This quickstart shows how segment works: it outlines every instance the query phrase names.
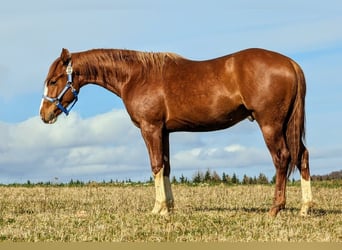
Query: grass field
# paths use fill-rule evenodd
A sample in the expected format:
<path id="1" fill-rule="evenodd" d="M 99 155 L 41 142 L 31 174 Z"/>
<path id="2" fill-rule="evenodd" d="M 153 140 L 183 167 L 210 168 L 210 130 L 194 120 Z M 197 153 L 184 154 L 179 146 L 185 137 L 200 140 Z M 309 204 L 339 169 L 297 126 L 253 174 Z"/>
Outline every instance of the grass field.
<path id="1" fill-rule="evenodd" d="M 272 201 L 274 187 L 269 185 L 233 186 L 218 185 L 214 186 L 196 186 L 174 185 L 173 189 L 176 203 L 176 211 L 168 218 L 150 214 L 154 201 L 154 186 L 104 186 L 90 185 L 82 187 L 0 187 L 0 240 L 22 242 L 53 241 L 73 242 L 86 241 L 131 242 L 216 242 L 227 241 L 231 242 L 266 241 L 316 242 L 323 241 L 342 242 L 342 185 L 317 185 L 313 184 L 314 199 L 316 204 L 308 217 L 303 218 L 298 215 L 300 207 L 301 193 L 299 186 L 289 186 L 287 190 L 287 209 L 283 211 L 274 219 L 270 218 L 267 213 Z"/>

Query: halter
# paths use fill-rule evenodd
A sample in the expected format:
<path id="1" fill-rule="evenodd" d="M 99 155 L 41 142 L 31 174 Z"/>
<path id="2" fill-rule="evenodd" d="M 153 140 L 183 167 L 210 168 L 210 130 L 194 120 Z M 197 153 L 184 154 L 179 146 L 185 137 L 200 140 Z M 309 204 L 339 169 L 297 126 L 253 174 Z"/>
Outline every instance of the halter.
<path id="1" fill-rule="evenodd" d="M 73 83 L 72 78 L 72 74 L 73 70 L 71 65 L 71 61 L 70 61 L 66 69 L 67 77 L 68 78 L 66 84 L 66 85 L 59 95 L 55 98 L 52 98 L 45 95 L 43 95 L 43 98 L 48 101 L 55 104 L 61 111 L 65 113 L 65 115 L 68 115 L 71 110 L 78 100 L 78 93 L 76 89 L 72 86 Z M 65 94 L 70 88 L 75 99 L 72 102 L 70 107 L 68 108 L 63 106 L 61 102 L 62 99 Z"/>

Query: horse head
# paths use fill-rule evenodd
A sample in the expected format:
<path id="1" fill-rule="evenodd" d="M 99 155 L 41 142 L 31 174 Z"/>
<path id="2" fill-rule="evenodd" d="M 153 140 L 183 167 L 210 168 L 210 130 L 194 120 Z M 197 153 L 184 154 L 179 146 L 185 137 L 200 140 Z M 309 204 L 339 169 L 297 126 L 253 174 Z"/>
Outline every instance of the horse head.
<path id="1" fill-rule="evenodd" d="M 71 109 L 78 100 L 79 84 L 74 76 L 72 63 L 72 57 L 70 53 L 67 49 L 62 49 L 60 57 L 55 60 L 50 67 L 47 77 L 44 84 L 44 92 L 40 107 L 40 115 L 42 120 L 46 123 L 52 124 L 52 123 L 56 122 L 58 116 L 62 113 L 68 114 Z"/>

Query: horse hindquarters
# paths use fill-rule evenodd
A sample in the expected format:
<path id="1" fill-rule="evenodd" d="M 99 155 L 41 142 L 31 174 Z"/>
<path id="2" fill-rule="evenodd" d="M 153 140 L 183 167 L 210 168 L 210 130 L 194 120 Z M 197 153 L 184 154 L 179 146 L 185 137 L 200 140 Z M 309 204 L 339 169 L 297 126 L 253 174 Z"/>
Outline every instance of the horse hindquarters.
<path id="1" fill-rule="evenodd" d="M 263 110 L 262 115 L 258 114 L 256 117 L 262 131 L 265 141 L 270 152 L 276 169 L 276 185 L 274 203 L 270 211 L 271 215 L 275 216 L 281 209 L 285 207 L 286 200 L 285 196 L 286 182 L 288 177 L 294 170 L 297 165 L 301 173 L 301 184 L 303 200 L 301 215 L 306 215 L 309 208 L 312 202 L 312 198 L 310 181 L 309 160 L 309 154 L 303 142 L 305 135 L 305 95 L 306 89 L 304 76 L 302 70 L 295 62 L 291 61 L 294 71 L 295 87 L 291 98 L 294 102 L 285 102 L 277 107 L 271 105 L 266 109 Z M 285 112 L 280 112 L 282 106 Z M 290 81 L 288 86 L 291 86 Z"/>

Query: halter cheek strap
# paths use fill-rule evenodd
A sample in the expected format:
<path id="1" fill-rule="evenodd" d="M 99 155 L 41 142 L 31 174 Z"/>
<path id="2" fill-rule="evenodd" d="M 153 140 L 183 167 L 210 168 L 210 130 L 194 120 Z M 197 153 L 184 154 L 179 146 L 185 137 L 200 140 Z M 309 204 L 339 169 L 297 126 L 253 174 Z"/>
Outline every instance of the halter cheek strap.
<path id="1" fill-rule="evenodd" d="M 43 95 L 43 98 L 48 101 L 52 103 L 55 103 L 58 108 L 67 115 L 68 115 L 71 110 L 78 100 L 78 94 L 77 90 L 73 87 L 72 73 L 73 71 L 71 63 L 71 61 L 70 61 L 66 69 L 67 77 L 67 81 L 66 85 L 61 92 L 56 98 L 53 98 Z M 72 105 L 68 108 L 67 106 L 65 107 L 64 107 L 61 102 L 63 97 L 65 94 L 70 88 L 74 98 L 74 100 L 68 105 Z"/>

